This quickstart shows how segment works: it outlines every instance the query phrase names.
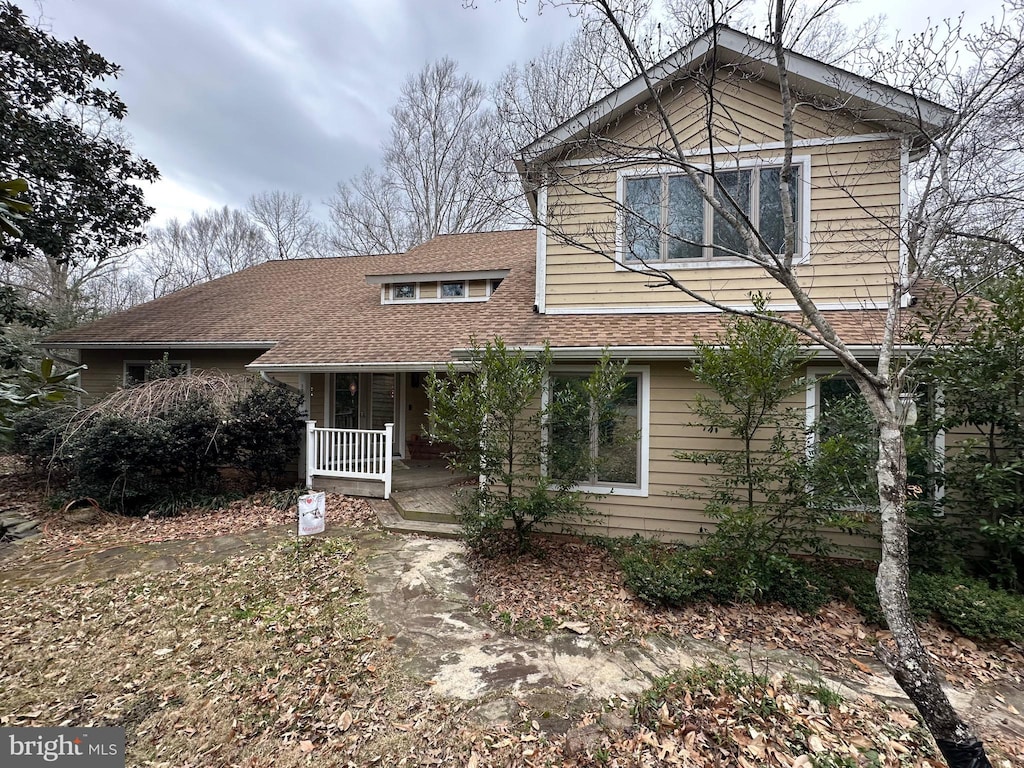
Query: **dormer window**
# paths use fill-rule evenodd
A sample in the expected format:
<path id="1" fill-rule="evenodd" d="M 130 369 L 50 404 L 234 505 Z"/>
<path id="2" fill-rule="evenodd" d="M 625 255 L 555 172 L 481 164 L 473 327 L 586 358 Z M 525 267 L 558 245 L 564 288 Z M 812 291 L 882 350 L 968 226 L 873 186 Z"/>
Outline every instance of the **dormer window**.
<path id="1" fill-rule="evenodd" d="M 487 302 L 497 285 L 509 274 L 509 269 L 494 269 L 490 270 L 409 273 L 366 275 L 366 282 L 380 287 L 382 304 L 413 303 L 420 304 L 476 302 Z"/>
<path id="2" fill-rule="evenodd" d="M 467 294 L 465 282 L 440 282 L 440 298 L 449 299 L 458 299 L 465 298 Z"/>
<path id="3" fill-rule="evenodd" d="M 415 300 L 417 296 L 417 285 L 414 283 L 396 283 L 391 286 L 391 298 L 396 301 L 405 300 Z"/>

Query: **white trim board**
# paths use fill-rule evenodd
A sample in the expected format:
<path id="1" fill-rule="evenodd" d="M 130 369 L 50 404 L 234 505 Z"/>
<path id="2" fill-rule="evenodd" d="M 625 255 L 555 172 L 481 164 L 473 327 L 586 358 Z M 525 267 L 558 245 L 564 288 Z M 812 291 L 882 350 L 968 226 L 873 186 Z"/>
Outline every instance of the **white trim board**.
<path id="1" fill-rule="evenodd" d="M 626 157 L 610 155 L 599 155 L 592 157 L 558 160 L 551 163 L 552 167 L 561 168 L 614 165 L 629 167 L 635 164 L 664 164 L 665 157 L 663 153 L 640 153 Z M 710 152 L 707 148 L 682 149 L 679 154 L 682 158 L 715 156 L 767 152 L 783 152 L 786 148 L 785 142 L 778 141 L 735 145 L 725 145 L 713 148 Z M 793 149 L 798 149 L 823 147 L 901 139 L 901 135 L 892 132 L 865 134 L 853 134 L 844 136 L 820 137 L 794 140 L 792 144 Z"/>
<path id="2" fill-rule="evenodd" d="M 549 307 L 545 312 L 549 315 L 615 315 L 660 314 L 721 314 L 723 311 L 705 304 L 690 306 L 591 306 L 569 307 Z M 887 309 L 889 303 L 861 301 L 845 303 L 820 303 L 815 306 L 821 311 L 882 311 Z M 775 312 L 802 312 L 797 304 L 773 304 L 769 308 Z M 730 304 L 728 308 L 741 312 L 752 312 L 757 308 L 752 304 Z"/>

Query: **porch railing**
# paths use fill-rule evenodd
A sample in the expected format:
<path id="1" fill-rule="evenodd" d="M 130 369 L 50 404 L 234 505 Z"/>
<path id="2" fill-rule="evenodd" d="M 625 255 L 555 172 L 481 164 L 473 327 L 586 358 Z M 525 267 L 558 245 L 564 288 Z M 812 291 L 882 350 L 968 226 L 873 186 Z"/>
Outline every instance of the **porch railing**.
<path id="1" fill-rule="evenodd" d="M 312 487 L 313 476 L 321 476 L 365 480 L 378 480 L 384 483 L 384 499 L 389 499 L 392 483 L 393 423 L 385 424 L 384 430 L 336 429 L 316 427 L 314 421 L 307 421 L 306 462 L 306 486 Z"/>

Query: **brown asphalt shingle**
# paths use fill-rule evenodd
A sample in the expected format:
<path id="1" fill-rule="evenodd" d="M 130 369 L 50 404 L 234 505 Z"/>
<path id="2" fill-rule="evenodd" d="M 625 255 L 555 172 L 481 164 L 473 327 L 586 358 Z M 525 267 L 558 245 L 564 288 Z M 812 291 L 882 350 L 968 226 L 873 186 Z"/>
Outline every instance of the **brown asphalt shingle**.
<path id="1" fill-rule="evenodd" d="M 690 346 L 695 334 L 712 338 L 723 317 L 717 313 L 541 316 L 533 312 L 536 237 L 534 229 L 440 236 L 404 254 L 269 262 L 205 284 L 189 288 L 80 327 L 49 336 L 46 344 L 169 344 L 264 343 L 270 348 L 254 362 L 258 366 L 331 366 L 442 362 L 452 359 L 452 351 L 499 335 L 512 345 L 538 345 L 547 339 L 553 347 L 649 346 Z M 510 270 L 500 287 L 487 302 L 380 304 L 380 287 L 366 283 L 366 275 L 497 270 Z M 850 345 L 869 345 L 878 343 L 882 313 L 875 311 L 840 311 L 826 314 Z"/>

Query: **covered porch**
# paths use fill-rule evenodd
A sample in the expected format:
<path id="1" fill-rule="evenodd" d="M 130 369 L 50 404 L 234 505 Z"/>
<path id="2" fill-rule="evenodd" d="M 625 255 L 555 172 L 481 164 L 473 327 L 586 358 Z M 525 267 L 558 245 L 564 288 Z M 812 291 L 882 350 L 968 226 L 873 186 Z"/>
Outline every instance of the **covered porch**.
<path id="1" fill-rule="evenodd" d="M 307 421 L 300 472 L 307 487 L 361 496 L 390 499 L 393 492 L 442 487 L 461 480 L 451 473 L 441 455 L 444 447 L 431 445 L 427 437 L 429 405 L 425 389 L 426 371 L 394 370 L 300 372 L 298 377 Z"/>

